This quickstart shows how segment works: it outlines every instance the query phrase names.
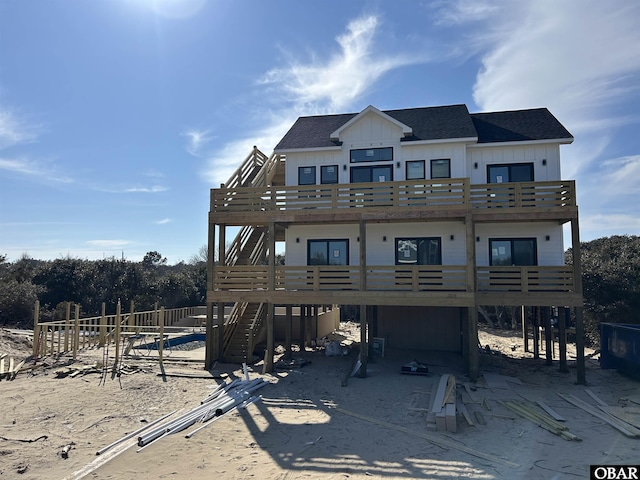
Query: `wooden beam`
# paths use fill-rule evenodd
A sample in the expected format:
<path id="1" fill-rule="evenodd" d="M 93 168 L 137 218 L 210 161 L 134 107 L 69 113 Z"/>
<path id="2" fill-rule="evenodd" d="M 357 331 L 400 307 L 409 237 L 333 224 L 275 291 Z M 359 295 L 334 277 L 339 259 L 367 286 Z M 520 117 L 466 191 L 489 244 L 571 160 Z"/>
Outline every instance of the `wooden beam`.
<path id="1" fill-rule="evenodd" d="M 546 366 L 552 366 L 553 362 L 553 342 L 552 335 L 553 335 L 551 322 L 550 307 L 544 307 L 543 312 L 545 335 L 545 342 Z"/>
<path id="2" fill-rule="evenodd" d="M 360 243 L 359 247 L 360 251 L 359 257 L 360 269 L 360 280 L 359 285 L 360 291 L 366 291 L 367 287 L 367 274 L 366 265 L 367 267 L 366 258 L 366 247 L 367 243 L 366 226 L 366 222 L 362 219 L 360 219 L 359 226 L 359 235 Z"/>
<path id="3" fill-rule="evenodd" d="M 567 349 L 566 326 L 567 314 L 570 314 L 570 309 L 563 307 L 558 307 L 558 332 L 559 354 L 559 371 L 562 373 L 569 373 L 567 362 Z"/>
<path id="4" fill-rule="evenodd" d="M 360 377 L 365 378 L 367 375 L 368 346 L 367 343 L 367 305 L 360 305 L 360 330 L 361 328 L 360 337 L 360 360 L 361 364 L 360 369 Z"/>
<path id="5" fill-rule="evenodd" d="M 476 382 L 479 377 L 479 362 L 478 339 L 477 310 L 478 303 L 474 301 L 473 305 L 466 307 L 467 314 L 468 358 L 468 373 L 472 382 Z M 466 280 L 467 288 L 467 292 L 474 294 L 475 300 L 476 285 L 476 259 L 475 224 L 472 216 L 469 214 L 465 219 L 466 264 L 467 268 L 467 276 Z"/>
<path id="6" fill-rule="evenodd" d="M 273 372 L 274 360 L 274 306 L 271 302 L 267 306 L 267 319 L 266 323 L 267 331 L 266 348 L 263 369 L 263 374 L 269 373 Z M 251 352 L 248 352 L 248 355 L 251 355 Z"/>
<path id="7" fill-rule="evenodd" d="M 586 384 L 586 378 L 584 348 L 584 339 L 583 304 L 575 307 L 576 325 L 576 358 L 577 384 Z M 583 292 L 580 241 L 579 226 L 577 215 L 571 222 L 572 242 L 572 255 L 574 274 L 574 291 L 582 297 Z"/>
<path id="8" fill-rule="evenodd" d="M 288 360 L 292 360 L 292 325 L 293 321 L 292 310 L 292 305 L 286 305 L 286 310 L 285 333 L 285 350 L 286 348 L 285 359 Z"/>

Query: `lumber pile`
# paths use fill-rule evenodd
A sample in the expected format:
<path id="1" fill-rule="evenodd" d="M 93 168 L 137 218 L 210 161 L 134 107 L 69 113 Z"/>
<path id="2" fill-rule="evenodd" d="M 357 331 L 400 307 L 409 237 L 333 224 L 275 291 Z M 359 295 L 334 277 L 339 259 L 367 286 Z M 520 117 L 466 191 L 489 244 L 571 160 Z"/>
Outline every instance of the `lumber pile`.
<path id="1" fill-rule="evenodd" d="M 430 413 L 427 417 L 428 423 L 435 423 L 435 429 L 438 431 L 446 431 L 454 433 L 457 431 L 456 412 L 456 381 L 454 375 L 444 374 L 441 377 L 434 395 L 432 397 L 432 404 L 430 409 Z"/>
<path id="2" fill-rule="evenodd" d="M 513 400 L 500 402 L 503 405 L 523 418 L 527 419 L 542 428 L 569 441 L 581 441 L 581 439 L 568 431 L 568 427 L 559 421 L 554 419 L 551 415 L 544 413 L 525 404 L 525 403 Z"/>
<path id="3" fill-rule="evenodd" d="M 558 392 L 557 394 L 564 400 L 607 423 L 628 437 L 633 438 L 640 437 L 640 430 L 630 423 L 608 412 L 609 411 L 613 412 L 608 405 L 604 402 L 597 400 L 598 408 L 591 405 L 570 394 L 563 394 Z M 593 399 L 594 393 L 587 392 Z"/>
<path id="4" fill-rule="evenodd" d="M 5 379 L 10 381 L 14 380 L 16 376 L 19 372 L 23 366 L 25 362 L 24 360 L 16 364 L 14 357 L 9 357 L 7 360 L 8 354 L 0 354 L 0 380 Z"/>

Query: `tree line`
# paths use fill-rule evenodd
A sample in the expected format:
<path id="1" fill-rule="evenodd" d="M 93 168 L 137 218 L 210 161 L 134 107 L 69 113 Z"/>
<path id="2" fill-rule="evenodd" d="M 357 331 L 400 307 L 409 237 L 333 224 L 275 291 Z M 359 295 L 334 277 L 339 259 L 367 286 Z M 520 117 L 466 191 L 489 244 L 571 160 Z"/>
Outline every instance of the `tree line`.
<path id="1" fill-rule="evenodd" d="M 58 318 L 64 313 L 64 302 L 68 301 L 80 304 L 84 315 L 99 315 L 103 301 L 107 306 L 107 312 L 113 313 L 119 299 L 126 306 L 133 300 L 138 311 L 152 309 L 156 303 L 167 308 L 202 305 L 206 302 L 206 245 L 188 262 L 169 265 L 158 251 L 148 252 L 140 263 L 113 258 L 93 261 L 67 257 L 50 261 L 36 260 L 25 256 L 14 262 L 7 262 L 5 256 L 0 256 L 0 325 L 30 327 L 33 321 L 33 305 L 39 299 L 43 317 Z M 626 236 L 605 237 L 581 244 L 585 329 L 589 340 L 597 341 L 599 323 L 604 322 L 640 324 L 640 236 Z M 565 261 L 569 266 L 572 262 L 571 248 L 565 253 Z M 280 254 L 277 263 L 282 264 L 284 260 Z"/>
<path id="2" fill-rule="evenodd" d="M 204 255 L 195 256 L 187 263 L 182 262 L 169 266 L 166 259 L 158 251 L 148 252 L 140 263 L 112 257 L 100 260 L 89 260 L 67 257 L 49 261 L 32 259 L 26 255 L 14 262 L 6 262 L 6 256 L 0 256 L 0 326 L 32 327 L 35 301 L 40 300 L 42 320 L 64 319 L 66 301 L 81 305 L 81 315 L 100 315 L 103 301 L 108 313 L 114 313 L 118 301 L 127 309 L 132 300 L 137 311 L 152 310 L 156 303 L 167 308 L 202 305 L 206 302 L 206 247 Z"/>

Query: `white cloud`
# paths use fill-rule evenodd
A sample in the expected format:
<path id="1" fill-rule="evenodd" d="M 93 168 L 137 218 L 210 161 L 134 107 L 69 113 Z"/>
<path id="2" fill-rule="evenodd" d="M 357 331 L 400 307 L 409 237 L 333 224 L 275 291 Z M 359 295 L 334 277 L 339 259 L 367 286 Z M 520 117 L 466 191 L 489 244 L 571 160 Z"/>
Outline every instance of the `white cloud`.
<path id="1" fill-rule="evenodd" d="M 200 157 L 203 149 L 213 138 L 208 130 L 191 129 L 184 132 L 183 131 L 181 135 L 187 138 L 188 142 L 186 148 L 187 152 L 196 157 Z"/>
<path id="2" fill-rule="evenodd" d="M 167 224 L 172 222 L 173 220 L 169 218 L 163 218 L 165 219 L 158 220 L 154 222 L 154 223 L 158 225 L 162 225 Z"/>
<path id="3" fill-rule="evenodd" d="M 0 149 L 8 148 L 14 145 L 25 143 L 33 141 L 37 138 L 37 134 L 40 127 L 28 123 L 11 110 L 4 108 L 0 110 Z"/>
<path id="4" fill-rule="evenodd" d="M 348 24 L 345 33 L 335 38 L 341 49 L 325 62 L 312 59 L 308 62 L 293 63 L 286 68 L 275 68 L 268 71 L 260 82 L 266 85 L 273 85 L 299 108 L 315 111 L 342 111 L 363 95 L 382 75 L 392 70 L 403 66 L 420 63 L 424 61 L 419 54 L 408 55 L 401 53 L 385 55 L 376 50 L 374 40 L 381 20 L 374 15 L 357 18 Z"/>
<path id="5" fill-rule="evenodd" d="M 90 240 L 85 243 L 93 247 L 108 248 L 120 248 L 132 244 L 132 241 L 117 239 L 111 240 Z"/>
<path id="6" fill-rule="evenodd" d="M 169 188 L 164 186 L 158 185 L 154 185 L 150 187 L 143 187 L 139 186 L 126 188 L 122 191 L 125 193 L 156 193 L 163 192 L 169 190 Z"/>
<path id="7" fill-rule="evenodd" d="M 435 23 L 441 25 L 454 25 L 461 24 L 483 20 L 496 13 L 499 7 L 492 2 L 485 2 L 478 0 L 461 0 L 457 2 L 443 1 L 433 2 L 432 6 L 436 11 L 437 17 Z"/>
<path id="8" fill-rule="evenodd" d="M 384 74 L 401 67 L 426 62 L 425 57 L 414 52 L 410 55 L 404 53 L 382 54 L 375 42 L 381 20 L 375 15 L 361 17 L 349 22 L 344 33 L 336 38 L 339 49 L 326 60 L 319 60 L 320 56 L 312 52 L 306 60 L 290 62 L 287 66 L 270 69 L 258 82 L 258 88 L 269 90 L 271 98 L 276 98 L 281 106 L 275 110 L 264 109 L 261 113 L 266 118 L 265 127 L 250 132 L 243 138 L 227 143 L 208 157 L 204 178 L 213 185 L 226 182 L 255 145 L 268 155 L 298 116 L 342 112 L 352 108 L 354 103 L 367 93 Z"/>
<path id="9" fill-rule="evenodd" d="M 73 183 L 73 179 L 63 174 L 58 173 L 55 167 L 51 166 L 50 162 L 40 162 L 24 158 L 0 158 L 0 170 L 8 171 L 12 173 L 30 177 L 46 182 L 57 183 Z"/>

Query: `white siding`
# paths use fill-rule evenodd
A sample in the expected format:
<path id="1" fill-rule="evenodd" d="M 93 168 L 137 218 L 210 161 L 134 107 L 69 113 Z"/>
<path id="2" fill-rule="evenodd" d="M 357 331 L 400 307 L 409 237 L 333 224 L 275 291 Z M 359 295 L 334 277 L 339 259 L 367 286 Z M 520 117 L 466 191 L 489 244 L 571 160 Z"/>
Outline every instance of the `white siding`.
<path id="1" fill-rule="evenodd" d="M 480 240 L 476 242 L 476 263 L 480 266 L 489 266 L 489 238 L 536 238 L 537 247 L 538 265 L 543 266 L 555 266 L 564 265 L 563 234 L 562 227 L 555 223 L 544 223 L 516 223 L 482 224 L 476 224 L 476 237 Z M 548 235 L 550 240 L 545 240 Z"/>
<path id="2" fill-rule="evenodd" d="M 347 148 L 361 148 L 383 146 L 390 146 L 398 143 L 403 134 L 400 127 L 374 112 L 368 112 L 356 122 L 341 132 L 340 139 Z"/>
<path id="3" fill-rule="evenodd" d="M 462 222 L 429 222 L 425 223 L 374 224 L 367 225 L 367 265 L 395 265 L 395 238 L 408 237 L 441 237 L 442 258 L 443 264 L 456 265 L 462 265 L 466 263 L 465 244 L 465 228 Z M 360 246 L 358 225 L 292 225 L 287 229 L 286 242 L 286 265 L 307 265 L 307 239 L 349 239 L 349 264 L 354 265 L 359 265 Z"/>
<path id="4" fill-rule="evenodd" d="M 338 151 L 311 151 L 302 153 L 290 153 L 286 155 L 285 169 L 285 184 L 289 186 L 298 185 L 298 167 L 305 166 L 311 166 L 316 165 L 316 183 L 320 185 L 320 166 L 325 165 L 338 165 L 339 169 L 339 182 L 344 183 L 348 182 L 348 171 L 343 171 L 342 166 L 343 162 L 342 157 L 342 152 Z"/>
<path id="5" fill-rule="evenodd" d="M 472 184 L 487 183 L 487 165 L 494 164 L 523 163 L 534 163 L 534 181 L 551 181 L 560 179 L 560 164 L 559 145 L 555 144 L 539 145 L 480 147 L 469 147 L 467 155 L 467 167 Z M 543 166 L 543 160 L 547 162 Z"/>
<path id="6" fill-rule="evenodd" d="M 402 144 L 401 151 L 402 155 L 401 162 L 401 167 L 398 172 L 398 176 L 393 178 L 397 180 L 404 180 L 406 176 L 405 162 L 415 160 L 425 160 L 425 172 L 426 178 L 430 178 L 430 160 L 435 159 L 450 159 L 451 173 L 451 178 L 463 178 L 467 176 L 466 147 L 464 143 L 442 143 L 444 144 L 421 145 Z"/>

